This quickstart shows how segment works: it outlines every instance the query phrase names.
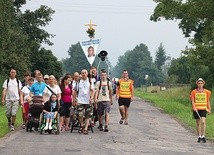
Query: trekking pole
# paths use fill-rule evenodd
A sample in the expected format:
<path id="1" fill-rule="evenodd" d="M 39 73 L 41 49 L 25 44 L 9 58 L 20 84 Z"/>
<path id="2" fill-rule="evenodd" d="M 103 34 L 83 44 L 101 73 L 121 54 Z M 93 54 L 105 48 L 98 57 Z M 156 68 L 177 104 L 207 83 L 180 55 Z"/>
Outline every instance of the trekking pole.
<path id="1" fill-rule="evenodd" d="M 199 117 L 200 120 L 201 118 L 201 117 L 196 109 L 196 112 Z"/>

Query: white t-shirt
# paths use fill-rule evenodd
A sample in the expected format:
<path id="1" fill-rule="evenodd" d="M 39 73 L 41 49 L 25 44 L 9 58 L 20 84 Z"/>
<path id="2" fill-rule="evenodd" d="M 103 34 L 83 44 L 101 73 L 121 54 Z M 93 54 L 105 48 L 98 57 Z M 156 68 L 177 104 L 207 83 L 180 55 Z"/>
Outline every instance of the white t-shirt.
<path id="1" fill-rule="evenodd" d="M 3 84 L 3 88 L 6 88 L 7 89 L 6 94 L 6 99 L 4 100 L 18 100 L 20 99 L 19 94 L 17 79 L 16 78 L 14 79 L 9 79 L 8 86 L 7 85 L 7 80 L 5 80 Z M 22 85 L 20 81 L 19 82 L 19 89 L 23 88 L 22 87 Z"/>
<path id="2" fill-rule="evenodd" d="M 27 98 L 29 97 L 30 93 L 30 86 L 28 85 L 26 86 L 25 86 L 20 90 L 23 92 L 24 96 L 24 102 L 27 102 Z"/>
<path id="3" fill-rule="evenodd" d="M 73 90 L 76 86 L 76 84 L 77 82 L 73 80 L 72 84 L 72 88 Z"/>
<path id="4" fill-rule="evenodd" d="M 46 87 L 48 86 L 56 95 L 57 93 L 57 95 L 62 93 L 60 87 L 57 85 L 52 86 L 52 87 L 49 85 L 47 85 L 44 90 L 45 98 L 46 101 L 50 99 L 50 97 L 52 94 L 52 92 Z"/>
<path id="5" fill-rule="evenodd" d="M 109 80 L 109 86 L 107 86 L 107 81 L 102 81 L 101 84 L 101 89 L 100 86 L 100 81 L 97 81 L 95 90 L 98 91 L 99 95 L 98 96 L 98 102 L 103 101 L 110 101 L 109 90 L 112 90 L 112 84 Z M 100 91 L 99 89 L 100 87 Z"/>
<path id="6" fill-rule="evenodd" d="M 88 77 L 86 80 L 82 80 L 82 78 L 79 83 L 78 85 L 77 83 L 77 87 L 79 88 L 74 88 L 79 91 L 78 93 L 77 102 L 81 104 L 90 104 L 90 89 L 94 89 L 94 85 L 92 81 L 91 86 L 90 88 L 90 83 Z"/>

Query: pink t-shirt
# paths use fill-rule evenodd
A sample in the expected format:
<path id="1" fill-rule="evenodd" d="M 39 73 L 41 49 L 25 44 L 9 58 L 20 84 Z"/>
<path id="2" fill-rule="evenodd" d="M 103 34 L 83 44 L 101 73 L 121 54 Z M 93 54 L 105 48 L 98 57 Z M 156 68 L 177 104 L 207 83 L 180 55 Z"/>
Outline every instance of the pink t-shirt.
<path id="1" fill-rule="evenodd" d="M 66 102 L 71 103 L 72 101 L 72 91 L 68 85 L 67 89 L 66 87 L 63 92 L 61 97 L 62 101 L 66 103 Z"/>

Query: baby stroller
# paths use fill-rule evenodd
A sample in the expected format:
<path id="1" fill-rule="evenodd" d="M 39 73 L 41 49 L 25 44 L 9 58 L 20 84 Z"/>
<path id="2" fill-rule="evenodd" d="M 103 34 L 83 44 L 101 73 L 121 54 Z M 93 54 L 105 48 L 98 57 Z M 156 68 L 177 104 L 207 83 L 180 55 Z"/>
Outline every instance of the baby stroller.
<path id="1" fill-rule="evenodd" d="M 46 125 L 46 119 L 44 117 L 44 113 L 41 114 L 41 118 L 40 121 L 41 119 L 40 126 L 40 134 L 43 134 L 43 132 L 48 132 L 50 134 L 53 132 L 58 135 L 60 133 L 59 128 L 59 114 L 57 114 L 57 116 L 54 120 L 53 118 L 52 126 L 52 130 L 48 129 L 49 130 L 44 130 L 44 129 Z"/>
<path id="2" fill-rule="evenodd" d="M 41 114 L 43 110 L 43 106 L 42 101 L 43 103 L 43 97 L 41 96 L 34 96 L 33 95 L 32 100 L 30 104 L 29 111 L 28 115 L 26 128 L 26 132 L 30 131 L 31 133 L 33 126 L 35 130 L 38 130 L 39 126 L 40 118 L 40 114 Z"/>
<path id="3" fill-rule="evenodd" d="M 74 112 L 72 113 L 74 113 L 72 118 L 70 119 L 71 131 L 70 131 L 72 134 L 73 130 L 79 130 L 80 126 L 79 120 L 78 119 L 78 115 L 76 107 L 74 107 Z M 89 130 L 93 133 L 93 128 L 90 120 L 89 124 L 88 129 Z"/>

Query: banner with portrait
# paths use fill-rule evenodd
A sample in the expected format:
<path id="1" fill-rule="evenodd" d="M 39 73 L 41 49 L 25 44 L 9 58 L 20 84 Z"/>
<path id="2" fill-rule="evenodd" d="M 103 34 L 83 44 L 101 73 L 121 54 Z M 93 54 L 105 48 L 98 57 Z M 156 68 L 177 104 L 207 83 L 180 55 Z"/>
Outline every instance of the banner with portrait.
<path id="1" fill-rule="evenodd" d="M 100 42 L 101 39 L 91 39 L 93 40 L 85 41 L 80 42 L 80 44 L 88 61 L 90 65 L 92 65 L 95 59 L 98 49 Z"/>

